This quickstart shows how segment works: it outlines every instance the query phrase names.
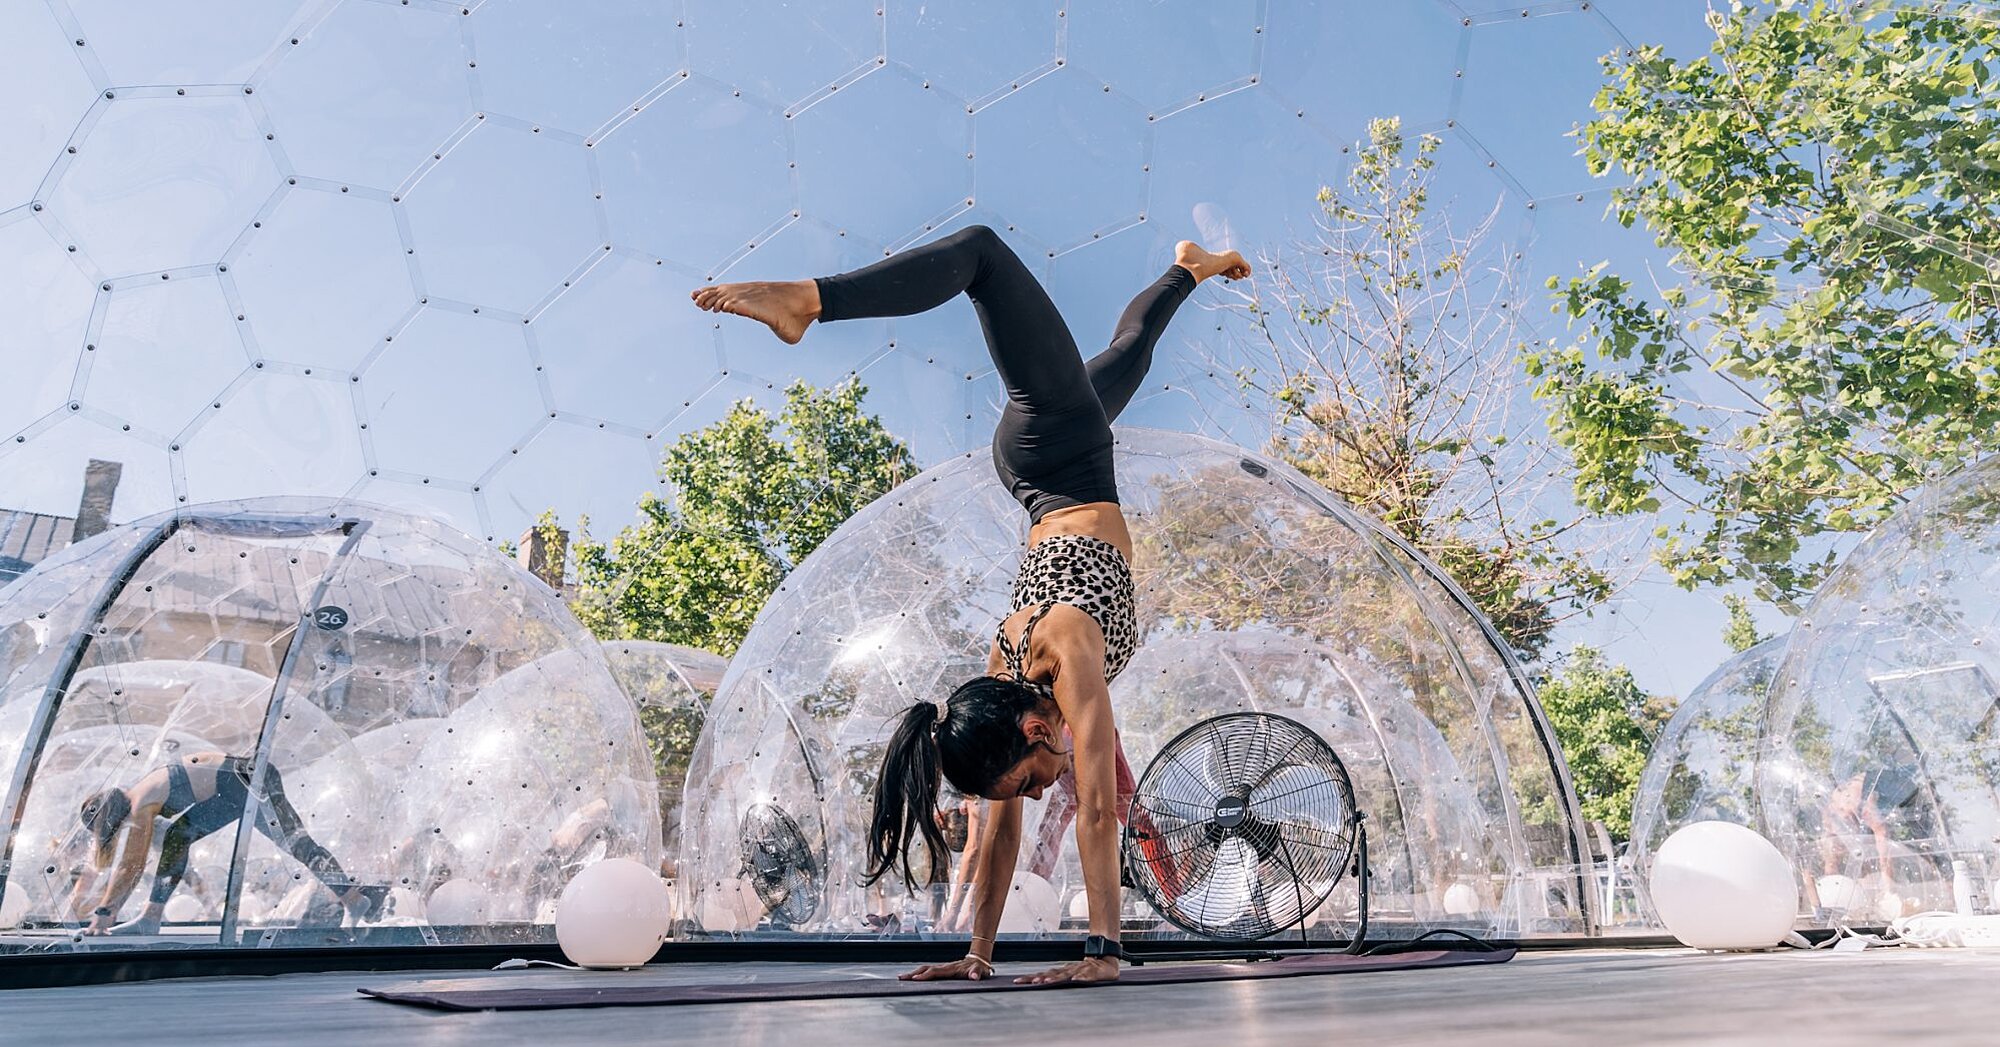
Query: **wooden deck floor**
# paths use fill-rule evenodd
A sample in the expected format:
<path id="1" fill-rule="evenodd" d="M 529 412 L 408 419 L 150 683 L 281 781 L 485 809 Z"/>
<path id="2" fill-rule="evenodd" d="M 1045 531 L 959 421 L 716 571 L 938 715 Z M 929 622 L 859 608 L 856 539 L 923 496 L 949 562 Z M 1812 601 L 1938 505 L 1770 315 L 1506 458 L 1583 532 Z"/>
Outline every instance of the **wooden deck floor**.
<path id="1" fill-rule="evenodd" d="M 1894 950 L 1713 956 L 1673 949 L 1526 953 L 1507 966 L 1032 994 L 465 1014 L 426 1012 L 359 998 L 355 987 L 433 982 L 597 982 L 636 978 L 696 982 L 886 975 L 895 969 L 877 966 L 671 965 L 631 973 L 487 972 L 436 979 L 377 973 L 331 973 L 256 978 L 190 979 L 92 987 L 0 991 L 0 1043 L 41 1046 L 165 1042 L 217 1047 L 283 1044 L 544 1045 L 573 1044 L 771 1044 L 795 1047 L 1092 1043 L 1184 1047 L 1284 1044 L 1393 1046 L 1399 1044 L 1866 1044 L 1896 1042 L 1987 1044 L 2000 1042 L 2000 951 Z"/>

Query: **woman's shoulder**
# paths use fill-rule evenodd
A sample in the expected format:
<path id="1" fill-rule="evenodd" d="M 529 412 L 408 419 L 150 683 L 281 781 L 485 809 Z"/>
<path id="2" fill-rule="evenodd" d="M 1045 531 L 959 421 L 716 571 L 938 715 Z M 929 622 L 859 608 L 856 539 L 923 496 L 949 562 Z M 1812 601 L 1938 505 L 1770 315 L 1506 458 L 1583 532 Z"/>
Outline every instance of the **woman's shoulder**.
<path id="1" fill-rule="evenodd" d="M 1081 655 L 1102 662 L 1105 655 L 1105 640 L 1102 626 L 1088 611 L 1071 604 L 1054 602 L 1033 636 L 1035 650 L 1069 663 Z"/>

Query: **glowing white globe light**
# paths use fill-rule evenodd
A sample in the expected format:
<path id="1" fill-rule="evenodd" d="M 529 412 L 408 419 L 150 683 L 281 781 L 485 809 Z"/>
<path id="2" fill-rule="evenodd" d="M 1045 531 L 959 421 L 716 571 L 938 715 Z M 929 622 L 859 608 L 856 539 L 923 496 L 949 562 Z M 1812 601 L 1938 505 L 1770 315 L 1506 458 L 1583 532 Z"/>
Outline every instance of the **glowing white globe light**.
<path id="1" fill-rule="evenodd" d="M 1059 893 L 1049 880 L 1031 872 L 1016 871 L 1013 877 L 998 929 L 999 933 L 1048 933 L 1059 929 L 1062 909 Z"/>
<path id="2" fill-rule="evenodd" d="M 486 924 L 491 906 L 491 899 L 488 891 L 480 885 L 469 880 L 453 879 L 439 886 L 427 901 L 426 912 L 429 922 L 435 926 L 465 926 Z"/>
<path id="3" fill-rule="evenodd" d="M 1071 898 L 1068 908 L 1068 914 L 1071 919 L 1080 921 L 1087 920 L 1089 916 L 1089 904 L 1087 892 L 1079 891 Z"/>
<path id="4" fill-rule="evenodd" d="M 16 927 L 27 914 L 29 902 L 26 892 L 13 882 L 8 882 L 4 889 L 4 896 L 0 896 L 0 927 Z"/>
<path id="5" fill-rule="evenodd" d="M 317 903 L 323 902 L 327 890 L 316 880 L 307 879 L 303 882 L 295 882 L 267 912 L 267 920 L 278 925 L 295 926 L 304 924 Z"/>
<path id="6" fill-rule="evenodd" d="M 1707 821 L 1687 825 L 1670 836 L 1656 853 L 1649 886 L 1656 910 L 1670 933 L 1687 946 L 1705 950 L 1761 949 L 1775 946 L 1791 928 L 1797 912 L 1798 888 L 1793 866 L 1776 847 L 1754 830 L 1730 823 Z"/>
<path id="7" fill-rule="evenodd" d="M 1862 899 L 1858 883 L 1854 878 L 1839 874 L 1830 874 L 1817 877 L 1816 888 L 1821 906 L 1830 910 L 1854 910 L 1858 908 Z"/>
<path id="8" fill-rule="evenodd" d="M 178 894 L 168 900 L 164 907 L 162 915 L 165 922 L 171 924 L 199 922 L 207 917 L 206 907 L 201 899 L 189 894 Z"/>
<path id="9" fill-rule="evenodd" d="M 668 930 L 671 917 L 670 896 L 666 885 L 653 870 L 636 861 L 616 857 L 594 863 L 575 876 L 561 893 L 557 903 L 555 919 L 557 941 L 564 954 L 576 965 L 594 968 L 630 968 L 644 965 L 657 951 Z"/>
<path id="10" fill-rule="evenodd" d="M 246 893 L 240 897 L 238 908 L 238 919 L 240 924 L 249 925 L 263 924 L 270 920 L 272 907 L 261 899 Z"/>
<path id="11" fill-rule="evenodd" d="M 397 887 L 390 890 L 380 914 L 375 922 L 384 926 L 418 926 L 423 925 L 425 908 L 422 897 L 416 890 L 406 887 Z"/>

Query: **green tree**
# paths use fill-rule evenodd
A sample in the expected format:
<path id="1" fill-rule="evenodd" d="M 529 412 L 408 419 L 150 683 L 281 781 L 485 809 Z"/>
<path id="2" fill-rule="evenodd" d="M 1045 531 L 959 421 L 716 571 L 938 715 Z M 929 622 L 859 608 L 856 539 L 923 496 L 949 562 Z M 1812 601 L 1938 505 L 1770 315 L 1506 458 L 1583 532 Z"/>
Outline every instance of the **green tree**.
<path id="1" fill-rule="evenodd" d="M 1235 369 L 1241 388 L 1272 419 L 1272 453 L 1395 530 L 1450 574 L 1517 650 L 1530 657 L 1541 651 L 1558 620 L 1601 602 L 1615 587 L 1583 544 L 1586 532 L 1550 513 L 1549 483 L 1552 450 L 1545 435 L 1528 431 L 1512 413 L 1528 398 L 1527 380 L 1517 366 L 1522 303 L 1512 260 L 1485 245 L 1495 215 L 1461 229 L 1429 203 L 1440 138 L 1430 134 L 1406 139 L 1397 119 L 1377 119 L 1343 184 L 1319 191 L 1318 238 L 1267 252 L 1257 294 L 1242 301 L 1254 365 Z"/>
<path id="2" fill-rule="evenodd" d="M 1769 638 L 1760 632 L 1750 613 L 1748 601 L 1739 595 L 1731 594 L 1724 597 L 1724 603 L 1728 618 L 1723 634 L 1723 639 L 1733 652 L 1742 653 Z"/>
<path id="3" fill-rule="evenodd" d="M 1665 720 L 1668 712 L 1639 687 L 1627 668 L 1609 664 L 1595 647 L 1579 646 L 1568 652 L 1560 671 L 1542 683 L 1538 694 L 1545 713 L 1560 739 L 1584 817 L 1603 822 L 1616 839 L 1628 838 L 1631 826 L 1633 798 L 1649 755 L 1650 737 Z"/>
<path id="4" fill-rule="evenodd" d="M 682 436 L 663 454 L 662 473 L 676 494 L 672 502 L 650 493 L 641 497 L 638 520 L 607 542 L 592 541 L 582 520 L 572 546 L 575 586 L 572 602 L 580 620 L 599 637 L 657 640 L 732 654 L 762 606 L 788 572 L 850 516 L 918 470 L 910 449 L 861 408 L 867 387 L 852 379 L 823 390 L 801 381 L 787 387 L 785 405 L 776 417 L 747 400 L 736 403 L 721 421 Z"/>
<path id="5" fill-rule="evenodd" d="M 1834 562 L 1833 535 L 1868 529 L 1895 510 L 1909 489 L 1992 448 L 2000 411 L 2000 141 L 2000 100 L 1992 86 L 2000 21 L 1942 4 L 1897 5 L 1876 0 L 1735 1 L 1709 17 L 1717 37 L 1709 55 L 1678 62 L 1654 46 L 1606 60 L 1607 81 L 1580 136 L 1591 171 L 1629 176 L 1611 208 L 1625 226 L 1643 223 L 1675 258 L 1670 279 L 1649 293 L 1602 265 L 1582 277 L 1550 283 L 1578 338 L 1524 357 L 1555 435 L 1575 460 L 1574 493 L 1583 506 L 1609 514 L 1667 514 L 1656 556 L 1683 587 L 1750 581 L 1761 597 L 1790 609 L 1814 591 Z"/>

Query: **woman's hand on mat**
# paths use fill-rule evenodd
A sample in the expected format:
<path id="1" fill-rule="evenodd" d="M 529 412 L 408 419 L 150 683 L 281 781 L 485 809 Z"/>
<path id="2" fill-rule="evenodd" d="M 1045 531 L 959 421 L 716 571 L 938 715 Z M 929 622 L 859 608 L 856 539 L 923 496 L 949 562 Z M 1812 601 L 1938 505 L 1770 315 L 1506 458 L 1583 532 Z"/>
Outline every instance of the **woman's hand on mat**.
<path id="1" fill-rule="evenodd" d="M 983 980 L 991 975 L 991 966 L 969 956 L 952 962 L 939 964 L 927 964 L 899 976 L 899 980 Z"/>
<path id="2" fill-rule="evenodd" d="M 1016 982 L 1022 984 L 1050 984 L 1066 982 L 1097 982 L 1118 980 L 1120 970 L 1119 959 L 1107 956 L 1084 959 L 1061 965 L 1042 972 L 1017 978 Z"/>

